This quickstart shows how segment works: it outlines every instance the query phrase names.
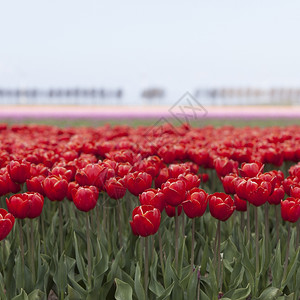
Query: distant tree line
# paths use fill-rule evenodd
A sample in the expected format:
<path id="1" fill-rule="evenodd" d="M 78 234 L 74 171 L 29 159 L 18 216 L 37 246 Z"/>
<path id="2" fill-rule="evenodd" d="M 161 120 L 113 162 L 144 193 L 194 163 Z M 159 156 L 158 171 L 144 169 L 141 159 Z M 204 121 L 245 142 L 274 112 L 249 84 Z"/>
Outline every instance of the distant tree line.
<path id="1" fill-rule="evenodd" d="M 0 97 L 6 98 L 10 97 L 15 98 L 23 97 L 28 98 L 36 98 L 40 97 L 45 98 L 61 98 L 59 97 L 66 98 L 108 98 L 112 97 L 115 98 L 120 98 L 124 95 L 122 89 L 108 90 L 110 89 L 84 88 L 64 88 L 42 89 L 37 89 L 33 88 L 33 89 L 28 88 L 24 89 L 18 88 L 0 88 Z"/>

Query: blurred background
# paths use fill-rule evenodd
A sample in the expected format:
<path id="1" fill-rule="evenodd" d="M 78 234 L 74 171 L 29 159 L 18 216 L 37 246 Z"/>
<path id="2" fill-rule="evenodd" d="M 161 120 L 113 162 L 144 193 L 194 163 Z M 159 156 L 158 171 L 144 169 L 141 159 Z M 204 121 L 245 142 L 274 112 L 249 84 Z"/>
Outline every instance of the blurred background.
<path id="1" fill-rule="evenodd" d="M 128 110 L 139 107 L 144 112 L 150 107 L 155 111 L 172 106 L 187 91 L 205 107 L 222 107 L 263 105 L 268 107 L 285 106 L 292 110 L 300 103 L 300 41 L 298 37 L 300 2 L 295 0 L 284 2 L 278 0 L 252 1 L 215 0 L 205 1 L 193 0 L 184 2 L 171 0 L 159 1 L 113 1 L 74 0 L 50 1 L 27 0 L 22 2 L 8 1 L 1 3 L 0 34 L 1 38 L 0 57 L 0 111 L 12 113 L 20 106 L 23 112 L 29 107 L 51 106 L 56 108 L 65 107 L 91 106 L 106 107 L 106 113 L 113 109 Z"/>

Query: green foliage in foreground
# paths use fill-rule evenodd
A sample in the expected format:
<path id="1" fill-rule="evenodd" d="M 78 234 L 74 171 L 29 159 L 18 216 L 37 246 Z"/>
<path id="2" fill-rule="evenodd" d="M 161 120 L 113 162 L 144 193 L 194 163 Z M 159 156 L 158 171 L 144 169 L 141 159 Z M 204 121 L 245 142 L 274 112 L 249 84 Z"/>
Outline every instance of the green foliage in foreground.
<path id="1" fill-rule="evenodd" d="M 46 199 L 42 215 L 39 219 L 27 221 L 16 220 L 21 223 L 25 242 L 25 274 L 23 278 L 17 225 L 6 239 L 0 243 L 0 300 L 46 299 L 51 290 L 62 299 L 94 299 L 141 300 L 146 299 L 144 284 L 144 238 L 133 236 L 129 224 L 132 208 L 138 205 L 138 198 L 128 194 L 118 203 L 114 200 L 102 198 L 95 209 L 89 215 L 91 221 L 92 261 L 92 278 L 88 281 L 87 266 L 86 214 L 77 210 L 73 204 L 67 200 L 63 200 L 63 252 L 59 248 L 59 224 L 58 203 L 52 202 Z M 254 222 L 251 221 L 251 238 L 247 240 L 247 230 L 243 223 L 242 213 L 235 211 L 233 216 L 227 221 L 221 223 L 221 249 L 222 257 L 221 278 L 222 286 L 218 288 L 217 277 L 217 269 L 214 258 L 216 227 L 217 223 L 208 212 L 196 221 L 195 266 L 191 269 L 190 258 L 192 240 L 191 221 L 183 213 L 180 217 L 179 258 L 177 270 L 174 264 L 174 218 L 169 218 L 163 212 L 160 232 L 148 239 L 150 263 L 148 299 L 169 299 L 180 300 L 199 299 L 204 300 L 218 299 L 219 289 L 223 294 L 223 299 L 258 299 L 263 300 L 280 299 L 299 299 L 300 283 L 300 255 L 296 245 L 296 227 L 292 226 L 289 250 L 289 259 L 287 273 L 283 277 L 283 268 L 287 247 L 287 223 L 280 222 L 280 237 L 277 241 L 275 229 L 275 208 L 270 205 L 270 240 L 265 240 L 264 215 L 263 208 L 259 208 L 260 233 L 259 274 L 255 274 Z M 34 252 L 34 264 L 31 263 L 31 252 Z M 160 253 L 159 240 L 160 235 L 162 248 Z M 203 188 L 210 192 L 208 185 Z M 253 221 L 253 210 L 250 216 Z M 0 206 L 4 206 L 4 198 Z"/>

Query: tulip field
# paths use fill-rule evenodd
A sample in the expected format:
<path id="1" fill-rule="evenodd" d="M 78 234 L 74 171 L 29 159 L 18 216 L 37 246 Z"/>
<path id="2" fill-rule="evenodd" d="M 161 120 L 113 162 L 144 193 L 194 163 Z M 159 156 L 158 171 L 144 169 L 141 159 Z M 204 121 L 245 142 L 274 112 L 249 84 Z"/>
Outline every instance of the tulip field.
<path id="1" fill-rule="evenodd" d="M 269 300 L 300 300 L 300 125 L 261 127 L 208 126 L 197 128 L 184 124 L 178 127 L 167 124 L 154 128 L 150 126 L 106 125 L 99 127 L 70 127 L 62 128 L 50 125 L 15 125 L 0 124 L 0 300 L 70 299 L 161 300 L 165 299 L 184 300 L 246 299 Z"/>

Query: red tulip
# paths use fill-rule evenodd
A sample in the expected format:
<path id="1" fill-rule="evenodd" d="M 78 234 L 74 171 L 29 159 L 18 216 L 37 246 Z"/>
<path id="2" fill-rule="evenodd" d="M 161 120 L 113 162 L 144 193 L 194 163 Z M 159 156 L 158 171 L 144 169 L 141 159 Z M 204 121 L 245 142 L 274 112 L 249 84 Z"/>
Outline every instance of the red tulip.
<path id="1" fill-rule="evenodd" d="M 272 192 L 272 187 L 271 183 L 258 178 L 252 178 L 247 180 L 246 189 L 246 195 L 247 193 L 246 200 L 247 200 L 252 204 L 256 206 L 260 206 L 264 204 L 268 199 Z"/>
<path id="2" fill-rule="evenodd" d="M 125 179 L 118 177 L 112 177 L 105 182 L 105 189 L 110 198 L 116 199 L 117 200 L 122 198 L 125 196 L 127 189 L 125 185 Z"/>
<path id="3" fill-rule="evenodd" d="M 276 205 L 280 204 L 283 199 L 284 199 L 285 193 L 284 189 L 282 185 L 279 186 L 274 188 L 274 189 L 273 193 L 269 196 L 268 201 L 271 204 Z"/>
<path id="4" fill-rule="evenodd" d="M 132 165 L 128 162 L 126 163 L 118 163 L 117 168 L 117 174 L 119 177 L 123 177 L 127 175 L 131 170 L 132 169 Z"/>
<path id="5" fill-rule="evenodd" d="M 206 209 L 208 200 L 207 197 L 208 196 L 206 192 L 202 189 L 197 188 L 193 188 L 188 192 L 186 200 L 182 202 L 182 205 L 185 213 L 189 218 L 193 218 L 202 216 L 204 213 Z"/>
<path id="6" fill-rule="evenodd" d="M 139 200 L 142 206 L 143 205 L 151 205 L 156 208 L 160 210 L 160 212 L 162 212 L 165 206 L 164 195 L 160 189 L 154 189 L 150 188 L 152 189 L 148 189 L 139 195 Z"/>
<path id="7" fill-rule="evenodd" d="M 63 167 L 55 166 L 57 167 L 55 167 L 51 170 L 51 174 L 53 175 L 60 176 L 63 178 L 65 178 L 69 183 L 72 179 L 73 175 L 72 171 Z"/>
<path id="8" fill-rule="evenodd" d="M 45 194 L 51 201 L 61 201 L 66 197 L 68 189 L 68 183 L 66 179 L 53 175 L 50 176 L 45 178 L 43 182 L 43 186 Z"/>
<path id="9" fill-rule="evenodd" d="M 133 173 L 129 173 L 126 177 L 126 184 L 128 189 L 133 195 L 137 196 L 141 193 L 145 191 L 146 189 L 151 188 L 152 180 L 152 176 L 144 172 L 139 172 L 137 171 Z"/>
<path id="10" fill-rule="evenodd" d="M 92 186 L 90 185 L 96 186 L 101 191 L 104 187 L 105 181 L 107 176 L 107 172 L 108 168 L 102 165 L 96 164 L 88 164 L 82 169 L 78 170 L 75 176 L 75 179 L 78 184 L 82 186 Z"/>
<path id="11" fill-rule="evenodd" d="M 160 170 L 159 174 L 155 180 L 155 187 L 157 188 L 161 188 L 162 184 L 164 183 L 170 178 L 169 169 L 165 167 Z"/>
<path id="12" fill-rule="evenodd" d="M 240 168 L 239 171 L 241 177 L 246 177 L 250 178 L 255 177 L 262 173 L 264 166 L 261 162 L 254 162 L 252 163 L 243 163 Z"/>
<path id="13" fill-rule="evenodd" d="M 27 179 L 26 182 L 27 190 L 30 192 L 37 192 L 44 196 L 45 196 L 44 190 L 43 187 L 43 182 L 45 178 L 45 176 L 41 175 L 37 175 L 39 176 L 32 177 L 31 179 Z"/>
<path id="14" fill-rule="evenodd" d="M 24 160 L 22 161 L 11 161 L 8 166 L 8 171 L 13 182 L 15 182 L 21 184 L 25 182 L 27 180 L 26 179 L 30 178 L 31 174 L 30 173 L 30 163 Z"/>
<path id="15" fill-rule="evenodd" d="M 13 215 L 9 213 L 4 209 L 0 208 L 0 241 L 4 239 L 10 232 L 11 231 L 15 221 L 15 219 Z"/>
<path id="16" fill-rule="evenodd" d="M 183 164 L 172 164 L 169 166 L 169 170 L 170 178 L 178 178 L 179 175 L 183 174 L 183 175 L 187 173 L 189 171 L 189 167 L 187 165 Z"/>
<path id="17" fill-rule="evenodd" d="M 197 175 L 189 173 L 184 175 L 182 174 L 178 176 L 178 179 L 183 179 L 181 180 L 185 181 L 186 186 L 186 190 L 188 191 L 194 188 L 198 188 L 200 184 L 200 179 Z"/>
<path id="18" fill-rule="evenodd" d="M 233 173 L 232 173 L 230 174 L 229 174 L 224 177 L 223 176 L 222 182 L 225 193 L 230 194 L 235 194 L 236 192 L 235 188 L 236 186 L 236 180 L 238 177 L 238 175 Z"/>
<path id="19" fill-rule="evenodd" d="M 241 198 L 236 194 L 234 196 L 234 203 L 237 211 L 247 211 L 247 201 Z"/>
<path id="20" fill-rule="evenodd" d="M 234 212 L 235 208 L 234 202 L 230 196 L 224 193 L 215 193 L 213 194 L 208 196 L 209 206 L 210 212 L 213 217 L 217 219 L 222 221 L 226 221 L 232 214 Z"/>
<path id="21" fill-rule="evenodd" d="M 182 212 L 182 205 L 180 205 L 176 207 L 170 205 L 166 205 L 165 208 L 166 213 L 168 216 L 168 217 L 172 218 L 170 217 L 175 217 L 176 212 L 176 208 L 178 212 L 178 216 L 180 216 Z"/>
<path id="22" fill-rule="evenodd" d="M 79 187 L 73 197 L 73 201 L 75 205 L 78 209 L 82 211 L 87 212 L 94 208 L 96 205 L 98 199 L 99 193 L 98 189 L 94 186 L 89 186 L 85 187 Z"/>
<path id="23" fill-rule="evenodd" d="M 142 205 L 135 208 L 132 213 L 132 221 L 130 221 L 130 223 L 132 230 L 133 234 L 142 236 L 144 237 L 155 234 L 158 231 L 160 223 L 161 215 L 159 209 L 155 208 L 151 205 Z"/>
<path id="24" fill-rule="evenodd" d="M 77 182 L 73 181 L 68 183 L 67 198 L 69 201 L 73 201 L 73 197 L 75 194 L 77 190 L 80 186 Z"/>
<path id="25" fill-rule="evenodd" d="M 44 203 L 44 198 L 41 194 L 33 192 L 27 192 L 29 193 L 17 194 L 12 196 L 8 199 L 6 199 L 8 210 L 15 217 L 20 219 L 29 218 L 35 218 L 41 215 Z"/>
<path id="26" fill-rule="evenodd" d="M 169 179 L 167 182 L 162 185 L 162 192 L 164 193 L 165 197 L 165 201 L 167 205 L 176 206 L 177 206 L 182 203 L 185 199 L 186 193 L 186 185 L 184 181 L 180 179 Z"/>
<path id="27" fill-rule="evenodd" d="M 297 198 L 300 199 L 300 185 L 295 185 L 291 187 L 290 192 L 291 197 Z"/>
<path id="28" fill-rule="evenodd" d="M 231 173 L 236 173 L 237 171 L 238 166 L 238 162 L 235 161 L 227 158 L 221 158 L 219 157 L 214 160 L 214 167 L 219 177 L 223 177 L 228 174 Z"/>
<path id="29" fill-rule="evenodd" d="M 292 198 L 294 197 L 290 197 L 283 201 L 281 201 L 281 215 L 283 219 L 283 220 L 294 223 L 297 222 L 300 217 L 300 199 Z"/>

